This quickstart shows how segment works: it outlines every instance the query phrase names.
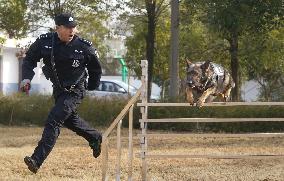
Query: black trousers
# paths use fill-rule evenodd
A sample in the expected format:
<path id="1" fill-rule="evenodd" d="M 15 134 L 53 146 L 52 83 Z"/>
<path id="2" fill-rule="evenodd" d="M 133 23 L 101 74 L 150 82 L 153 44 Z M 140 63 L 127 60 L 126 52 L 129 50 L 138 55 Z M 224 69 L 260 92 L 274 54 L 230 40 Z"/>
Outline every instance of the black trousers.
<path id="1" fill-rule="evenodd" d="M 34 152 L 31 157 L 36 161 L 39 167 L 40 167 L 49 154 L 53 148 L 60 133 L 60 127 L 64 126 L 73 131 L 78 135 L 83 137 L 90 143 L 95 140 L 101 139 L 101 133 L 93 128 L 86 122 L 81 118 L 79 116 L 76 111 L 77 106 L 80 104 L 83 97 L 83 92 L 79 90 L 75 92 L 69 92 L 65 91 L 55 96 L 55 104 L 50 112 L 46 121 L 41 140 L 38 142 L 38 146 L 35 148 Z"/>

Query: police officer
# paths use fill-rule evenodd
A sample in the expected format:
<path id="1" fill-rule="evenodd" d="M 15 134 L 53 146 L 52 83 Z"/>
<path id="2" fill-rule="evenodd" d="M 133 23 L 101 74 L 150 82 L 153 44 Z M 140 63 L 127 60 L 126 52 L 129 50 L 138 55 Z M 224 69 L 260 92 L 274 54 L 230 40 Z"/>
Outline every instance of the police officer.
<path id="1" fill-rule="evenodd" d="M 93 152 L 93 156 L 96 158 L 100 155 L 102 138 L 101 133 L 94 129 L 77 114 L 76 108 L 80 103 L 85 94 L 85 89 L 93 90 L 99 86 L 100 78 L 102 72 L 96 49 L 92 47 L 92 43 L 86 40 L 81 38 L 76 35 L 76 24 L 75 19 L 70 13 L 63 13 L 55 16 L 56 32 L 52 33 L 43 34 L 32 44 L 27 52 L 22 65 L 22 75 L 23 79 L 20 86 L 23 92 L 27 88 L 29 89 L 34 73 L 33 69 L 36 67 L 41 58 L 44 64 L 43 71 L 45 75 L 53 84 L 53 95 L 55 99 L 55 105 L 51 110 L 46 121 L 41 140 L 39 142 L 32 155 L 24 157 L 24 161 L 30 171 L 36 173 L 53 148 L 60 133 L 60 128 L 64 126 L 73 131 L 87 140 Z M 88 83 L 86 80 L 88 76 Z"/>

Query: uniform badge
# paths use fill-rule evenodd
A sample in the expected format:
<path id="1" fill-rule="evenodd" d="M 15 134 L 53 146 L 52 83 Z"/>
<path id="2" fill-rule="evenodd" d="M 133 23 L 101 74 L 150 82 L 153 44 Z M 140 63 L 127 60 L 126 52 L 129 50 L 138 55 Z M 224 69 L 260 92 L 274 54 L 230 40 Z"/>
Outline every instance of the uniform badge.
<path id="1" fill-rule="evenodd" d="M 83 54 L 82 53 L 84 52 L 81 50 L 76 50 L 76 48 L 74 52 L 77 53 Z"/>
<path id="2" fill-rule="evenodd" d="M 73 17 L 70 17 L 69 20 L 69 22 L 72 22 L 73 21 Z"/>
<path id="3" fill-rule="evenodd" d="M 97 50 L 95 50 L 95 54 L 97 57 L 98 59 L 99 57 L 99 55 Z"/>
<path id="4" fill-rule="evenodd" d="M 76 67 L 75 68 L 79 67 L 80 63 L 79 60 L 73 60 L 73 62 L 72 67 Z"/>

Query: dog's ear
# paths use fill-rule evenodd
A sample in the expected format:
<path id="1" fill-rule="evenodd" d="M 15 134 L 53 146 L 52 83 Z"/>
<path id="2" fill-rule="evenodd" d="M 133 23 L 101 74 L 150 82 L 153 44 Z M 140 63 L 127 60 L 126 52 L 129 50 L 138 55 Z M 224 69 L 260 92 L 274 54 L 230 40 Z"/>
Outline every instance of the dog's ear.
<path id="1" fill-rule="evenodd" d="M 211 61 L 209 60 L 208 60 L 202 64 L 201 67 L 204 71 L 208 71 L 210 66 Z"/>
<path id="2" fill-rule="evenodd" d="M 189 68 L 192 63 L 189 59 L 186 59 L 187 64 L 187 68 Z"/>

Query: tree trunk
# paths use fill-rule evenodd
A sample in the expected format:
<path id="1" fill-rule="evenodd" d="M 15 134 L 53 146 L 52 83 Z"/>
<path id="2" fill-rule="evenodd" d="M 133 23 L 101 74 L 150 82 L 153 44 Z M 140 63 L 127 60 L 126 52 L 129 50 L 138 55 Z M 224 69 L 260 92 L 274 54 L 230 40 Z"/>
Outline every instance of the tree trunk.
<path id="1" fill-rule="evenodd" d="M 156 2 L 155 0 L 151 1 L 145 0 L 146 8 L 147 8 L 148 26 L 148 30 L 146 38 L 146 55 L 148 62 L 148 100 L 150 100 L 151 91 L 152 87 L 152 79 L 154 60 L 154 48 L 155 38 L 156 20 L 155 22 L 156 14 L 156 10 L 155 12 L 156 6 Z"/>
<path id="2" fill-rule="evenodd" d="M 231 64 L 232 77 L 235 83 L 235 87 L 232 91 L 232 100 L 235 101 L 240 101 L 240 85 L 239 72 L 239 68 L 238 51 L 238 35 L 236 31 L 232 31 L 234 32 L 231 32 L 231 36 L 229 40 L 230 46 Z"/>
<path id="3" fill-rule="evenodd" d="M 171 99 L 175 98 L 178 96 L 179 88 L 179 73 L 178 75 L 179 70 L 178 61 L 179 51 L 178 53 L 179 48 L 178 44 L 179 28 L 179 1 L 177 0 L 171 0 L 171 40 L 170 65 L 170 86 L 169 95 Z"/>

